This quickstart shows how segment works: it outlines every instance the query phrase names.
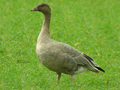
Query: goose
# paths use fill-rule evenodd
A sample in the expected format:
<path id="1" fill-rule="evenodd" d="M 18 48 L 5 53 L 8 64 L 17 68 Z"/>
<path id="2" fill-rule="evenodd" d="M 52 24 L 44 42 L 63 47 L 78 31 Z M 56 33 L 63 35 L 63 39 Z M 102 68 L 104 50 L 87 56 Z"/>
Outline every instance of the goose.
<path id="1" fill-rule="evenodd" d="M 85 71 L 91 71 L 95 73 L 99 73 L 99 71 L 106 72 L 96 64 L 93 62 L 94 60 L 86 54 L 82 53 L 74 48 L 67 44 L 65 44 L 61 42 L 54 41 L 54 40 L 50 38 L 50 34 L 49 30 L 51 14 L 51 9 L 48 4 L 44 3 L 42 3 L 40 4 L 31 10 L 32 11 L 38 11 L 43 13 L 44 15 L 44 19 L 40 34 L 39 35 L 37 39 L 36 50 L 37 57 L 42 64 L 47 68 L 52 71 L 56 72 L 57 74 L 57 84 L 59 83 L 60 79 L 62 73 L 66 74 L 71 75 L 71 77 L 73 85 L 75 84 L 74 77 L 75 74 L 81 73 Z"/>

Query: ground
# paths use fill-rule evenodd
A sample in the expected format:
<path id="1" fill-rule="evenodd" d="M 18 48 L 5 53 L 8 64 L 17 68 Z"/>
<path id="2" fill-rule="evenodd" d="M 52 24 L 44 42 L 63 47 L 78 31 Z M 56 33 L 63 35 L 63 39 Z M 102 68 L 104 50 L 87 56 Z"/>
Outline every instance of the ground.
<path id="1" fill-rule="evenodd" d="M 1 0 L 0 11 L 0 90 L 15 90 L 13 89 L 22 90 L 39 90 L 37 89 L 46 90 L 76 90 L 95 90 L 93 89 L 100 90 L 120 90 L 120 60 L 119 62 L 120 56 L 120 0 L 83 0 L 72 0 L 68 2 L 67 0 L 22 0 L 24 1 L 18 0 Z M 50 4 L 52 14 L 51 21 L 50 30 L 51 34 L 51 38 L 57 41 L 62 42 L 68 44 L 72 46 L 78 50 L 88 55 L 94 59 L 96 63 L 106 71 L 105 73 L 100 72 L 100 74 L 95 74 L 91 72 L 86 72 L 76 75 L 75 76 L 75 84 L 73 87 L 71 79 L 69 75 L 62 74 L 62 76 L 59 85 L 56 86 L 57 77 L 56 73 L 53 72 L 45 68 L 38 60 L 36 56 L 35 50 L 36 42 L 37 37 L 40 31 L 43 20 L 43 14 L 38 12 L 31 12 L 30 10 L 32 9 L 40 3 L 44 3 Z"/>

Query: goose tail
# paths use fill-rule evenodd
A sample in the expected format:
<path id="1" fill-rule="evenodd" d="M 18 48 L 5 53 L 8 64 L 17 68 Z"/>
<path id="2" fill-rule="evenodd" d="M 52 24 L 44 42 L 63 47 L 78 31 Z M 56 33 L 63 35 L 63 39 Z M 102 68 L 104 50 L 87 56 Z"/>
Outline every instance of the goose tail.
<path id="1" fill-rule="evenodd" d="M 103 72 L 105 72 L 102 68 L 95 66 L 97 69 Z"/>

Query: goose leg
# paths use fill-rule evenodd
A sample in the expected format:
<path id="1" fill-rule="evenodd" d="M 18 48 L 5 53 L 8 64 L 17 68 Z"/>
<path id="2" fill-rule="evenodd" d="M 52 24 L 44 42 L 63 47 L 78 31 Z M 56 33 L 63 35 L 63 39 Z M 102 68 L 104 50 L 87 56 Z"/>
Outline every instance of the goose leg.
<path id="1" fill-rule="evenodd" d="M 58 84 L 61 76 L 61 73 L 57 73 L 57 83 L 55 84 Z"/>
<path id="2" fill-rule="evenodd" d="M 71 77 L 73 85 L 75 85 L 74 80 L 74 75 L 71 75 Z"/>

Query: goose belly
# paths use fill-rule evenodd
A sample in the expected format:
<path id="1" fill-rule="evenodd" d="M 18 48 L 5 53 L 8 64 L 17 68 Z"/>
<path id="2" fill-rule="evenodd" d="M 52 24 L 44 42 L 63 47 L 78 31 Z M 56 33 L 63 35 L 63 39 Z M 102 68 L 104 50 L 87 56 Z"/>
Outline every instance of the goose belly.
<path id="1" fill-rule="evenodd" d="M 81 73 L 87 70 L 86 68 L 81 66 L 76 72 L 75 70 L 75 74 Z"/>

